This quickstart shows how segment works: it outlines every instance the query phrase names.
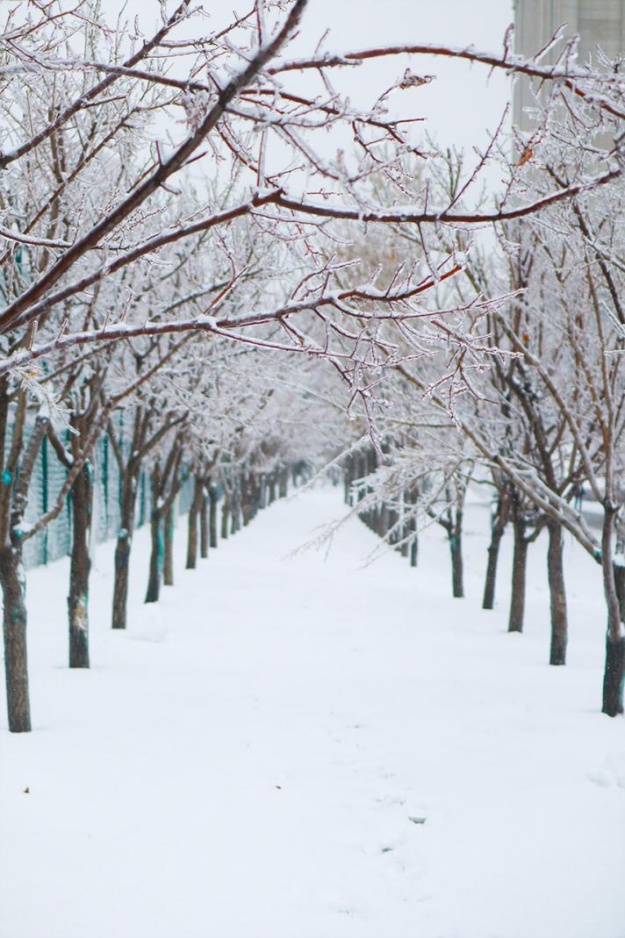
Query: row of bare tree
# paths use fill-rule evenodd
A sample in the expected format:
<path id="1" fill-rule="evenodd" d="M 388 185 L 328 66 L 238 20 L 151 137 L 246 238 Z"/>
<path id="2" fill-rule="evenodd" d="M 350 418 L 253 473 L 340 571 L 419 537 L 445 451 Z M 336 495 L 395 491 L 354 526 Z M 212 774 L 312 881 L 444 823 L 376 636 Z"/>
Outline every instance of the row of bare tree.
<path id="1" fill-rule="evenodd" d="M 508 35 L 498 53 L 414 44 L 337 52 L 308 32 L 305 0 L 253 1 L 242 15 L 206 17 L 189 2 L 158 4 L 160 19 L 151 31 L 106 17 L 95 0 L 26 0 L 8 7 L 0 26 L 0 579 L 4 602 L 5 655 L 11 729 L 29 729 L 22 557 L 24 543 L 58 515 L 71 491 L 74 509 L 70 610 L 73 657 L 84 661 L 92 452 L 103 431 L 108 430 L 122 480 L 120 529 L 116 549 L 114 624 L 123 628 L 138 473 L 147 460 L 152 480 L 154 532 L 166 517 L 183 471 L 207 478 L 214 463 L 246 457 L 300 432 L 304 410 L 312 417 L 305 435 L 310 452 L 331 457 L 354 434 L 337 410 L 337 382 L 346 388 L 349 415 L 368 422 L 374 441 L 389 437 L 391 453 L 408 453 L 407 439 L 440 439 L 464 459 L 480 459 L 599 554 L 604 567 L 613 657 L 623 648 L 613 578 L 611 539 L 619 503 L 616 497 L 620 405 L 614 350 L 606 347 L 598 378 L 582 388 L 590 345 L 612 338 L 620 272 L 618 201 L 622 175 L 625 80 L 617 68 L 591 69 L 576 63 L 573 46 L 556 42 L 530 59 L 514 54 Z M 511 147 L 502 120 L 488 147 L 463 165 L 423 138 L 416 99 L 424 82 L 410 70 L 426 58 L 460 60 L 537 83 L 537 130 Z M 531 395 L 557 397 L 543 340 L 557 346 L 556 330 L 582 336 L 581 353 L 566 353 L 579 395 L 565 404 L 558 432 L 545 408 L 544 425 L 575 480 L 538 476 L 526 453 L 534 447 L 552 453 L 551 443 L 537 443 L 543 412 Z M 32 468 L 45 437 L 68 472 L 54 503 L 34 523 L 25 522 Z M 411 65 L 404 77 L 374 91 L 368 104 L 356 105 L 340 87 L 346 74 L 361 73 L 380 60 Z M 606 528 L 599 548 L 571 506 L 571 485 L 580 482 L 579 465 L 606 509 Z M 471 231 L 491 231 L 483 242 L 498 262 L 484 263 Z M 414 491 L 420 475 L 414 462 L 401 490 Z M 126 438 L 118 438 L 113 414 L 125 410 Z M 577 413 L 589 407 L 595 422 L 576 428 Z M 482 195 L 494 171 L 500 181 L 493 196 Z M 301 55 L 289 58 L 287 44 L 296 38 Z M 323 378 L 310 378 L 318 362 L 328 365 Z M 575 281 L 583 311 L 572 293 L 558 298 Z M 540 305 L 545 326 L 528 322 Z M 575 217 L 575 239 L 560 226 Z M 529 382 L 524 404 L 516 391 Z"/>
<path id="2" fill-rule="evenodd" d="M 500 307 L 468 319 L 445 318 L 455 352 L 447 357 L 445 375 L 436 355 L 405 358 L 395 368 L 392 411 L 378 416 L 378 432 L 386 445 L 379 447 L 374 466 L 356 476 L 365 516 L 379 503 L 399 504 L 383 533 L 389 540 L 406 538 L 404 527 L 418 517 L 434 519 L 446 529 L 451 550 L 454 596 L 462 596 L 462 523 L 467 485 L 471 478 L 490 485 L 495 494 L 483 607 L 493 608 L 498 551 L 505 528 L 510 524 L 515 541 L 509 630 L 523 630 L 528 546 L 546 531 L 552 628 L 550 664 L 561 665 L 566 661 L 568 623 L 563 558 L 563 532 L 568 531 L 602 570 L 607 622 L 603 711 L 612 716 L 623 712 L 625 521 L 625 331 L 623 245 L 623 191 L 620 185 L 547 210 L 519 225 L 497 228 L 497 242 L 468 258 L 463 275 L 453 285 L 468 307 L 478 299 L 508 295 Z M 548 150 L 544 166 L 535 168 L 531 184 L 540 187 L 542 174 L 556 174 Z M 600 527 L 593 526 L 583 508 L 589 499 L 601 515 Z M 474 343 L 465 342 L 459 330 L 470 330 Z"/>
<path id="3" fill-rule="evenodd" d="M 4 632 L 9 726 L 14 732 L 30 729 L 23 552 L 25 544 L 43 530 L 69 504 L 71 518 L 69 604 L 69 668 L 89 668 L 89 584 L 93 535 L 95 476 L 92 456 L 96 442 L 105 433 L 117 463 L 119 518 L 112 589 L 112 628 L 127 628 L 129 571 L 141 476 L 149 477 L 151 547 L 146 602 L 158 601 L 161 586 L 173 584 L 173 523 L 177 499 L 184 484 L 194 486 L 188 521 L 187 567 L 191 570 L 213 545 L 247 525 L 260 509 L 286 494 L 290 464 L 298 465 L 311 450 L 311 435 L 300 403 L 298 408 L 288 381 L 283 389 L 276 387 L 277 369 L 268 388 L 258 376 L 258 353 L 224 354 L 214 364 L 210 384 L 192 384 L 188 370 L 182 379 L 167 369 L 190 369 L 195 351 L 187 342 L 185 357 L 170 358 L 150 339 L 150 349 L 131 356 L 143 379 L 131 382 L 122 402 L 115 394 L 117 413 L 122 408 L 123 419 L 111 420 L 114 402 L 109 397 L 116 370 L 108 359 L 104 372 L 84 383 L 94 394 L 79 399 L 68 389 L 69 433 L 59 433 L 58 420 L 37 406 L 34 420 L 28 421 L 28 393 L 20 383 L 13 398 L 6 394 L 5 433 L 10 443 L 10 460 L 6 460 L 3 481 L 3 521 L 8 529 L 9 546 L 0 557 L 0 576 L 6 584 L 5 613 L 14 626 Z M 42 514 L 25 523 L 35 464 L 45 439 L 51 445 L 66 473 L 51 506 Z M 317 434 L 317 459 L 323 461 L 331 457 L 332 434 L 325 419 L 326 429 Z M 93 370 L 98 357 L 92 355 L 78 367 Z M 126 351 L 136 350 L 137 339 L 127 342 Z M 146 367 L 153 355 L 160 368 Z M 287 423 L 279 412 L 290 407 Z M 125 361 L 126 378 L 131 372 L 131 361 Z M 201 400 L 206 410 L 191 410 Z M 67 384 L 80 382 L 74 373 Z M 200 348 L 202 363 L 208 352 Z"/>

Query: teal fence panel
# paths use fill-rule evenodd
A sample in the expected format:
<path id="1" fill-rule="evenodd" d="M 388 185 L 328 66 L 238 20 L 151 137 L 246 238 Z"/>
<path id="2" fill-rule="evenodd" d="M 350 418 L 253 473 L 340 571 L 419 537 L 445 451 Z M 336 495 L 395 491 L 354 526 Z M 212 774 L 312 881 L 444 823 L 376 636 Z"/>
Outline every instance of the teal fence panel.
<path id="1" fill-rule="evenodd" d="M 187 514 L 190 510 L 193 499 L 194 491 L 194 479 L 192 475 L 188 475 L 181 488 L 178 497 L 178 514 L 181 515 Z"/>
<path id="2" fill-rule="evenodd" d="M 54 506 L 66 479 L 67 471 L 60 463 L 51 448 L 49 442 L 45 438 L 36 463 L 29 492 L 29 499 L 25 519 L 25 523 L 32 523 Z M 71 535 L 70 508 L 66 503 L 56 519 L 37 535 L 27 541 L 24 546 L 24 562 L 27 567 L 45 564 L 66 555 L 69 551 Z"/>
<path id="3" fill-rule="evenodd" d="M 120 523 L 120 508 L 121 478 L 116 458 L 108 435 L 104 435 L 97 443 L 92 460 L 94 476 L 94 510 L 92 535 L 96 543 L 101 543 L 117 536 Z M 54 505 L 67 476 L 67 471 L 58 460 L 49 442 L 45 439 L 33 472 L 25 521 L 31 524 Z M 46 564 L 69 554 L 71 544 L 71 494 L 59 516 L 37 535 L 24 543 L 24 563 L 27 568 Z M 140 475 L 135 520 L 136 528 L 149 522 L 151 506 L 151 488 L 149 474 L 145 471 Z M 193 495 L 193 483 L 190 477 L 185 481 L 177 501 L 178 514 L 185 514 L 189 509 Z M 130 443 L 125 440 L 122 444 L 127 453 Z"/>

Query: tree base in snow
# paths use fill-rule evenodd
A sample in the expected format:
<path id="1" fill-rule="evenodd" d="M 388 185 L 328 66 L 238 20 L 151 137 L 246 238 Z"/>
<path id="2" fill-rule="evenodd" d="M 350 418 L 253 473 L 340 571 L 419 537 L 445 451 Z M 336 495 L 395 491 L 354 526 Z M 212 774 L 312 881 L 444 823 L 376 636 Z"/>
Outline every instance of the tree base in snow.
<path id="1" fill-rule="evenodd" d="M 89 653 L 88 632 L 86 628 L 82 626 L 70 626 L 69 639 L 69 667 L 72 669 L 88 669 L 90 666 Z"/>
<path id="2" fill-rule="evenodd" d="M 562 637 L 557 635 L 552 635 L 550 651 L 550 657 L 549 664 L 552 666 L 564 666 L 566 663 L 566 658 L 567 642 L 566 637 Z"/>
<path id="3" fill-rule="evenodd" d="M 623 713 L 623 690 L 625 655 L 625 638 L 621 638 L 616 642 L 611 641 L 609 635 L 606 642 L 606 656 L 603 689 L 603 703 L 602 712 L 612 717 Z"/>

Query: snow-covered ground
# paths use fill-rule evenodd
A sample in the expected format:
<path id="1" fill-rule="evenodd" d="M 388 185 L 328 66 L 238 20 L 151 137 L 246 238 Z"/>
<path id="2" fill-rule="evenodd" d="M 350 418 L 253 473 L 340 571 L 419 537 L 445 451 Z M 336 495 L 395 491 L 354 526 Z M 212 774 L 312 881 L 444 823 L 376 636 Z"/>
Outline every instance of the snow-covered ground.
<path id="1" fill-rule="evenodd" d="M 468 513 L 466 542 L 467 600 L 451 600 L 448 556 L 440 528 L 423 535 L 418 570 L 390 551 L 372 565 L 363 563 L 377 541 L 355 518 L 340 529 L 329 551 L 290 552 L 313 537 L 316 526 L 344 514 L 338 490 L 319 490 L 273 506 L 192 572 L 183 571 L 184 528 L 179 529 L 177 584 L 156 607 L 141 605 L 147 570 L 147 531 L 136 535 L 129 633 L 108 630 L 112 559 L 110 545 L 98 550 L 92 593 L 92 671 L 71 673 L 65 666 L 66 561 L 29 574 L 30 640 L 34 733 L 1 736 L 0 931 L 2 938 L 540 938 L 623 938 L 625 934 L 625 721 L 599 714 L 604 623 L 599 570 L 568 542 L 571 633 L 568 667 L 548 668 L 548 607 L 542 542 L 533 549 L 526 635 L 505 633 L 509 543 L 502 558 L 498 609 L 480 611 L 488 510 L 475 503 Z"/>

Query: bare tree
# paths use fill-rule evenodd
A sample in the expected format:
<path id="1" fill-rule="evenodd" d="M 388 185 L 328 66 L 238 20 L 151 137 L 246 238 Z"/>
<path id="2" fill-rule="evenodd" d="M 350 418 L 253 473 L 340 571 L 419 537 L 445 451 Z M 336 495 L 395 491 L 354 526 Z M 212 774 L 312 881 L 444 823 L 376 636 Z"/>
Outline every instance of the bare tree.
<path id="1" fill-rule="evenodd" d="M 406 330 L 424 316 L 426 297 L 463 270 L 463 259 L 453 250 L 413 269 L 399 264 L 389 286 L 382 291 L 371 281 L 342 290 L 336 275 L 341 263 L 323 257 L 317 241 L 332 219 L 356 225 L 416 226 L 428 259 L 430 231 L 496 222 L 521 218 L 613 182 L 621 176 L 620 152 L 595 158 L 591 172 L 579 172 L 523 199 L 513 184 L 529 172 L 525 160 L 510 167 L 509 184 L 497 204 L 464 209 L 457 198 L 433 193 L 429 170 L 442 155 L 423 147 L 412 123 L 385 114 L 384 105 L 390 91 L 408 97 L 420 84 L 408 73 L 391 88 L 382 90 L 367 108 L 356 108 L 333 87 L 332 74 L 346 68 L 363 68 L 378 58 L 443 56 L 541 79 L 579 122 L 591 108 L 599 123 L 622 121 L 623 79 L 617 74 L 594 74 L 563 59 L 550 66 L 512 55 L 507 44 L 495 56 L 467 49 L 410 45 L 333 54 L 317 44 L 315 53 L 297 60 L 286 57 L 287 42 L 303 24 L 307 0 L 283 0 L 265 16 L 259 1 L 219 31 L 190 41 L 178 34 L 191 14 L 190 0 L 182 0 L 150 38 L 132 43 L 121 23 L 109 28 L 89 2 L 67 9 L 55 1 L 42 6 L 33 1 L 8 13 L 0 29 L 0 83 L 3 130 L 0 191 L 2 381 L 4 473 L 14 481 L 3 494 L 5 520 L 0 523 L 9 693 L 17 700 L 26 696 L 25 619 L 23 600 L 16 604 L 25 491 L 14 483 L 18 461 L 29 466 L 45 430 L 43 412 L 25 449 L 26 380 L 35 363 L 94 344 L 201 331 L 255 346 L 328 360 L 366 406 L 381 368 L 397 363 Z M 137 406 L 133 423 L 133 448 L 127 458 L 117 437 L 114 447 L 125 477 L 124 522 L 130 534 L 136 457 L 160 431 L 151 429 L 152 414 Z M 250 272 L 259 266 L 238 244 L 244 222 L 261 244 L 271 239 L 283 248 L 285 258 L 264 276 L 262 293 L 249 293 Z M 421 187 L 406 202 L 405 155 L 408 150 L 424 165 Z M 221 245 L 228 265 L 225 281 L 201 251 L 209 231 Z M 496 144 L 458 182 L 467 206 Z M 393 181 L 394 195 L 385 205 L 372 198 L 368 178 L 382 171 Z M 355 142 L 355 151 L 323 157 L 327 127 Z M 89 301 L 95 290 L 114 283 L 122 288 L 96 309 Z M 10 728 L 29 729 L 24 707 L 16 702 Z M 211 200 L 197 180 L 204 171 L 221 195 Z M 123 579 L 127 553 L 118 544 L 119 576 Z M 70 487 L 82 470 L 75 457 L 68 478 Z M 122 591 L 117 590 L 117 622 L 122 623 Z M 301 93 L 301 75 L 311 80 L 311 93 Z M 9 428 L 12 405 L 20 419 Z"/>

